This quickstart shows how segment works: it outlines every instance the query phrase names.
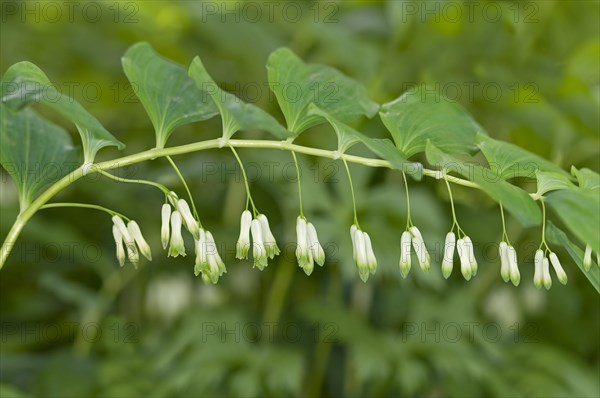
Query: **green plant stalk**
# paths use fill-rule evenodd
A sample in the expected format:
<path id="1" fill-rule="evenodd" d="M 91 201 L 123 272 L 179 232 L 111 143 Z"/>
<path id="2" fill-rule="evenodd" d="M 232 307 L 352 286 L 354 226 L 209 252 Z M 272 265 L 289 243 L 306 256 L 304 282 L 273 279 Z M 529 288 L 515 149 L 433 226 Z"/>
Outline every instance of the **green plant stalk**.
<path id="1" fill-rule="evenodd" d="M 116 215 L 126 220 L 126 221 L 130 221 L 129 218 L 120 213 L 102 206 L 92 204 L 80 203 L 74 203 L 68 202 L 70 203 L 54 203 L 46 204 L 40 207 L 40 209 L 58 208 L 65 207 L 82 208 L 93 209 L 101 211 L 108 213 L 111 217 Z"/>
<path id="2" fill-rule="evenodd" d="M 83 169 L 80 167 L 60 179 L 43 192 L 18 215 L 13 225 L 8 233 L 0 250 L 0 269 L 2 269 L 16 241 L 27 222 L 38 210 L 58 193 L 83 176 Z M 368 158 L 344 154 L 340 155 L 335 151 L 326 150 L 298 145 L 286 141 L 266 140 L 251 140 L 229 139 L 228 144 L 237 148 L 257 148 L 286 150 L 309 155 L 333 159 L 338 159 L 371 167 L 380 167 L 393 168 L 387 160 Z M 179 155 L 209 149 L 219 148 L 219 138 L 200 142 L 167 148 L 156 148 L 115 159 L 94 164 L 91 173 L 101 170 L 110 170 L 161 157 Z M 452 176 L 447 176 L 448 181 L 460 185 L 473 188 L 480 188 L 476 183 Z M 429 177 L 438 178 L 439 173 L 434 170 L 423 169 L 423 174 Z"/>

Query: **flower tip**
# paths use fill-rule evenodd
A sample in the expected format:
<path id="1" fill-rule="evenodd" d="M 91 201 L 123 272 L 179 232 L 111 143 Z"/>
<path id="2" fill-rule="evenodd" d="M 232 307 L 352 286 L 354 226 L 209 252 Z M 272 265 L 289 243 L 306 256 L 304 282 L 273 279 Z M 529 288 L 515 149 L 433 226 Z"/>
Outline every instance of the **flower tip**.
<path id="1" fill-rule="evenodd" d="M 362 281 L 362 282 L 366 283 L 368 281 L 369 277 L 369 272 L 359 272 L 359 276 Z"/>

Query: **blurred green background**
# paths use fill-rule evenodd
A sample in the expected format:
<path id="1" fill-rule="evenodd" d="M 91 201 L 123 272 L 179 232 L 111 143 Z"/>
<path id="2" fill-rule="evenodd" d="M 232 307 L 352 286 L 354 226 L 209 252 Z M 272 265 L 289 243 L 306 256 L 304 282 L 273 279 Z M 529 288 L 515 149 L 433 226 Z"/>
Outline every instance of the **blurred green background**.
<path id="1" fill-rule="evenodd" d="M 431 272 L 425 276 L 416 266 L 405 281 L 400 278 L 398 267 L 400 234 L 407 219 L 400 173 L 351 165 L 362 226 L 370 233 L 379 262 L 378 272 L 365 285 L 358 279 L 352 259 L 349 233 L 352 217 L 349 189 L 341 163 L 301 156 L 305 213 L 316 226 L 329 261 L 308 278 L 294 262 L 294 225 L 298 212 L 293 166 L 289 153 L 269 150 L 238 150 L 247 165 L 257 206 L 268 216 L 284 253 L 261 272 L 234 258 L 239 218 L 246 197 L 240 175 L 230 151 L 212 150 L 176 158 L 196 198 L 203 224 L 214 233 L 229 270 L 216 286 L 206 286 L 193 275 L 193 257 L 170 259 L 159 248 L 161 193 L 150 188 L 120 184 L 98 177 L 84 178 L 59 195 L 57 200 L 99 203 L 136 219 L 154 250 L 154 262 L 121 269 L 115 260 L 110 221 L 104 214 L 80 209 L 41 210 L 25 229 L 0 276 L 0 396 L 132 396 L 425 396 L 429 397 L 506 396 L 600 396 L 600 301 L 597 293 L 565 253 L 559 250 L 570 281 L 547 292 L 534 289 L 532 256 L 540 238 L 540 229 L 524 229 L 510 217 L 507 230 L 519 253 L 523 283 L 517 288 L 501 282 L 494 244 L 500 240 L 501 224 L 497 206 L 481 193 L 461 187 L 453 188 L 461 226 L 476 242 L 480 271 L 468 284 L 456 273 L 446 282 L 439 271 L 440 245 L 452 222 L 445 186 L 435 181 L 412 182 L 413 220 L 420 228 L 435 260 Z M 180 1 L 65 2 L 1 1 L 1 71 L 25 59 L 41 67 L 62 91 L 78 99 L 133 153 L 154 146 L 152 127 L 121 69 L 120 57 L 133 42 L 147 41 L 163 55 L 186 65 L 198 54 L 212 75 L 224 88 L 263 107 L 284 122 L 275 100 L 267 89 L 265 64 L 270 51 L 286 45 L 306 60 L 335 66 L 364 84 L 379 104 L 394 98 L 415 84 L 428 83 L 462 104 L 492 136 L 513 142 L 562 165 L 599 169 L 600 50 L 599 5 L 598 1 L 482 2 L 216 2 Z M 167 162 L 161 159 L 120 170 L 122 176 L 157 180 L 183 192 Z M 220 118 L 179 128 L 168 143 L 174 145 L 220 136 Z M 19 209 L 12 181 L 3 173 L 1 189 L 1 232 L 4 237 Z M 300 136 L 299 144 L 335 148 L 335 133 L 321 125 Z M 361 123 L 360 130 L 377 138 L 386 132 L 378 119 Z M 43 114 L 68 128 L 79 142 L 73 126 L 48 111 Z M 114 148 L 100 151 L 101 160 L 121 156 Z"/>

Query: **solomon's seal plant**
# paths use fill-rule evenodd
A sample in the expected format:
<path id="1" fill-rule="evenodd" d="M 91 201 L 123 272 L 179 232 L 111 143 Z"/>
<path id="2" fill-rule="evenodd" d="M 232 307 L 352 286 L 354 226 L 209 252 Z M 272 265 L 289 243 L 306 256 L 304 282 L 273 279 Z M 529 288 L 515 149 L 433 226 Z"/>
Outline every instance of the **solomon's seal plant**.
<path id="1" fill-rule="evenodd" d="M 561 246 L 599 292 L 600 268 L 596 265 L 600 248 L 600 176 L 591 170 L 572 167 L 569 173 L 553 163 L 512 144 L 491 138 L 460 105 L 420 88 L 411 89 L 394 100 L 380 105 L 368 97 L 365 87 L 337 70 L 320 64 L 306 64 L 289 49 L 279 49 L 270 55 L 267 65 L 268 81 L 285 119 L 285 126 L 264 110 L 225 91 L 216 84 L 198 56 L 186 68 L 160 56 L 145 42 L 132 46 L 122 58 L 123 67 L 154 127 L 155 148 L 104 162 L 95 162 L 97 151 L 109 146 L 126 147 L 77 101 L 59 92 L 40 68 L 26 61 L 11 66 L 2 77 L 1 103 L 0 162 L 17 186 L 20 211 L 1 248 L 0 267 L 4 266 L 14 244 L 26 223 L 40 210 L 61 207 L 76 207 L 106 212 L 111 218 L 117 261 L 122 266 L 127 260 L 136 267 L 142 256 L 152 261 L 151 249 L 142 234 L 143 226 L 114 210 L 96 204 L 52 202 L 55 195 L 87 174 L 95 174 L 121 183 L 150 185 L 163 192 L 165 200 L 160 212 L 163 256 L 179 257 L 194 251 L 194 271 L 206 283 L 216 283 L 227 271 L 219 252 L 219 244 L 232 238 L 215 236 L 203 225 L 186 180 L 174 160 L 176 156 L 211 149 L 230 150 L 241 168 L 246 192 L 246 207 L 241 212 L 239 237 L 236 246 L 236 258 L 244 260 L 251 256 L 254 266 L 262 271 L 281 251 L 266 214 L 258 211 L 238 149 L 259 148 L 289 151 L 297 169 L 298 209 L 295 250 L 297 262 L 308 276 L 313 272 L 315 263 L 322 267 L 328 262 L 315 227 L 303 212 L 301 182 L 297 154 L 329 158 L 339 161 L 346 169 L 355 218 L 339 228 L 349 228 L 354 260 L 359 278 L 365 281 L 379 269 L 375 249 L 378 237 L 367 233 L 359 224 L 355 193 L 348 163 L 393 169 L 402 174 L 407 204 L 406 229 L 397 231 L 396 241 L 400 244 L 399 272 L 406 278 L 414 260 L 424 273 L 440 262 L 442 276 L 450 278 L 456 261 L 465 280 L 475 278 L 479 266 L 498 266 L 501 279 L 518 286 L 522 278 L 519 268 L 532 267 L 535 287 L 549 289 L 552 284 L 550 265 L 560 283 L 567 283 L 567 273 L 550 245 Z M 456 217 L 452 184 L 484 191 L 498 204 L 502 230 L 496 245 L 499 261 L 478 261 L 475 249 L 476 235 L 465 233 Z M 412 223 L 409 178 L 416 183 L 425 177 L 441 181 L 448 193 L 452 221 L 439 256 L 432 255 L 433 243 Z M 164 159 L 180 180 L 184 192 L 176 192 L 161 183 L 149 180 L 120 178 L 110 170 L 153 159 Z M 218 117 L 222 118 L 222 137 L 171 147 L 168 140 L 179 126 Z M 542 239 L 532 259 L 510 243 L 506 227 L 505 211 L 526 227 L 537 228 Z M 296 138 L 312 126 L 327 123 L 338 138 L 335 150 L 295 145 Z M 36 102 L 73 122 L 81 138 L 82 158 L 67 132 L 31 109 Z M 372 138 L 355 129 L 357 120 L 379 117 L 391 138 Z M 273 140 L 234 138 L 240 131 L 252 129 L 272 134 Z M 374 156 L 362 157 L 346 153 L 355 145 L 365 146 Z M 60 175 L 51 177 L 38 171 L 48 164 L 59 165 Z M 522 180 L 535 180 L 536 192 L 524 191 Z M 195 245 L 186 248 L 184 235 L 189 233 Z M 289 98 L 288 87 L 300 88 L 295 98 Z M 556 219 L 554 224 L 548 219 L 547 206 Z M 74 170 L 68 164 L 79 164 Z"/>

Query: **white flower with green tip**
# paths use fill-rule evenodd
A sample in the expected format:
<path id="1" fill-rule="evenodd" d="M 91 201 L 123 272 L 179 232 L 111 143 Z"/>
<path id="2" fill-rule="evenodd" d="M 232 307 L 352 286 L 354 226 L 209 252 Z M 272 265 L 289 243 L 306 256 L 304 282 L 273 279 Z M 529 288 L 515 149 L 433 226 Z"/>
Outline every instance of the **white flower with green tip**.
<path id="1" fill-rule="evenodd" d="M 517 259 L 517 255 L 516 251 L 513 246 L 508 246 L 508 251 L 509 269 L 510 279 L 514 286 L 518 286 L 520 282 L 520 274 Z"/>
<path id="2" fill-rule="evenodd" d="M 124 246 L 123 237 L 116 225 L 112 225 L 112 231 L 116 246 L 116 256 L 120 266 L 123 266 L 125 262 L 126 256 Z"/>
<path id="3" fill-rule="evenodd" d="M 441 266 L 441 270 L 444 278 L 448 279 L 452 273 L 453 267 L 453 262 L 456 240 L 454 232 L 449 232 L 446 236 L 444 247 L 443 258 Z"/>
<path id="4" fill-rule="evenodd" d="M 240 232 L 238 240 L 236 244 L 236 259 L 246 259 L 247 257 L 250 246 L 250 230 L 252 219 L 252 215 L 249 210 L 245 210 L 242 214 L 240 220 Z"/>
<path id="5" fill-rule="evenodd" d="M 461 272 L 463 276 L 467 281 L 471 279 L 472 275 L 471 268 L 471 263 L 469 259 L 469 251 L 465 244 L 464 239 L 458 239 L 456 243 L 457 250 L 459 257 L 461 265 Z"/>
<path id="6" fill-rule="evenodd" d="M 199 235 L 199 226 L 197 221 L 194 217 L 191 211 L 187 202 L 183 199 L 179 199 L 177 202 L 176 209 L 180 213 L 184 224 L 186 228 L 192 235 L 194 239 L 198 239 Z"/>
<path id="7" fill-rule="evenodd" d="M 267 254 L 267 256 L 271 259 L 280 254 L 280 250 L 277 245 L 275 238 L 272 233 L 270 229 L 269 223 L 267 218 L 264 214 L 260 214 L 255 218 L 260 222 L 262 233 L 263 241 Z"/>
<path id="8" fill-rule="evenodd" d="M 470 238 L 471 237 L 465 236 L 463 239 L 466 247 L 468 251 L 468 258 L 470 266 L 471 271 L 471 275 L 474 276 L 477 274 L 478 268 L 478 264 L 476 260 L 476 258 L 474 254 L 474 246 Z"/>
<path id="9" fill-rule="evenodd" d="M 135 221 L 131 220 L 127 225 L 128 230 L 131 236 L 137 245 L 141 254 L 145 257 L 150 261 L 152 260 L 151 248 L 147 243 L 142 234 L 138 224 Z"/>
<path id="10" fill-rule="evenodd" d="M 186 256 L 184 241 L 182 235 L 182 218 L 180 212 L 176 210 L 171 213 L 171 235 L 168 256 L 173 257 L 182 256 Z"/>
<path id="11" fill-rule="evenodd" d="M 112 217 L 113 224 L 119 231 L 123 239 L 125 246 L 127 256 L 130 262 L 135 265 L 139 262 L 139 256 L 137 248 L 135 242 L 121 217 L 116 215 Z"/>
<path id="12" fill-rule="evenodd" d="M 501 276 L 505 283 L 510 280 L 510 264 L 508 250 L 508 245 L 506 242 L 502 241 L 499 246 L 499 251 L 501 263 Z"/>
<path id="13" fill-rule="evenodd" d="M 552 281 L 549 269 L 550 266 L 548 258 L 544 258 L 542 264 L 542 281 L 544 286 L 546 290 L 550 289 L 552 285 Z"/>
<path id="14" fill-rule="evenodd" d="M 410 232 L 404 231 L 401 236 L 401 241 L 400 245 L 401 247 L 401 252 L 399 264 L 400 271 L 403 278 L 406 278 L 411 268 L 411 252 L 412 238 Z"/>
<path id="15" fill-rule="evenodd" d="M 543 270 L 544 252 L 541 250 L 537 250 L 534 256 L 534 275 L 533 282 L 535 287 L 539 289 L 542 287 L 544 277 Z"/>
<path id="16" fill-rule="evenodd" d="M 268 260 L 267 253 L 263 240 L 262 226 L 259 220 L 255 219 L 251 221 L 251 233 L 253 244 L 253 254 L 254 266 L 258 268 L 259 270 L 263 270 L 268 264 Z"/>
<path id="17" fill-rule="evenodd" d="M 557 275 L 557 277 L 560 283 L 564 285 L 567 283 L 568 279 L 566 274 L 558 258 L 555 253 L 551 252 L 549 256 L 549 258 L 550 262 L 554 269 Z"/>
<path id="18" fill-rule="evenodd" d="M 325 254 L 323 249 L 319 242 L 318 236 L 315 228 L 312 223 L 307 223 L 307 240 L 312 259 L 320 266 L 323 266 L 325 259 Z"/>
<path id="19" fill-rule="evenodd" d="M 169 243 L 170 231 L 170 222 L 171 214 L 172 210 L 170 204 L 166 203 L 162 205 L 161 216 L 161 241 L 163 249 L 166 249 Z"/>
<path id="20" fill-rule="evenodd" d="M 412 236 L 412 243 L 413 247 L 418 259 L 420 267 L 424 271 L 429 271 L 430 267 L 430 256 L 428 252 L 421 234 L 418 228 L 413 226 L 408 229 Z"/>

